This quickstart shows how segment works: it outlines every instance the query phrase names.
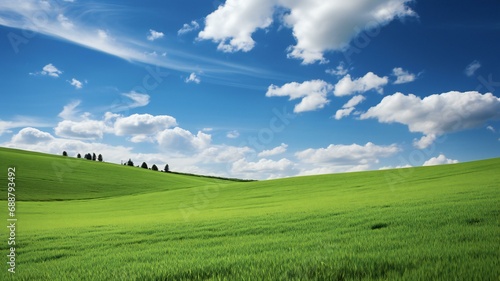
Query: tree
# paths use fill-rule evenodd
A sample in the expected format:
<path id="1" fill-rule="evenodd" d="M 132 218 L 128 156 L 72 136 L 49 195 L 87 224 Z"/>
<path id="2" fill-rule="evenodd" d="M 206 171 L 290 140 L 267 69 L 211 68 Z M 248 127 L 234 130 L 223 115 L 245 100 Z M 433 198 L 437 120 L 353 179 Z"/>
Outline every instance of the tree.
<path id="1" fill-rule="evenodd" d="M 129 159 L 127 163 L 127 166 L 132 166 L 133 168 L 134 164 L 133 161 L 130 159 Z"/>
<path id="2" fill-rule="evenodd" d="M 93 153 L 92 158 L 93 161 L 96 161 L 96 155 L 97 154 Z"/>
<path id="3" fill-rule="evenodd" d="M 99 162 L 103 162 L 103 158 L 101 154 L 98 155 L 98 160 Z"/>
<path id="4" fill-rule="evenodd" d="M 65 151 L 63 151 L 62 155 L 64 156 L 68 156 L 67 152 Z"/>
<path id="5" fill-rule="evenodd" d="M 154 163 L 151 169 L 154 171 L 158 171 L 158 168 Z"/>
<path id="6" fill-rule="evenodd" d="M 141 168 L 148 169 L 148 166 L 146 162 L 143 162 L 141 166 Z"/>
<path id="7" fill-rule="evenodd" d="M 166 164 L 164 171 L 168 173 L 170 170 L 169 171 L 169 166 L 170 165 Z"/>
<path id="8" fill-rule="evenodd" d="M 92 155 L 89 153 L 88 152 L 85 156 L 85 159 L 90 160 L 92 160 Z"/>
<path id="9" fill-rule="evenodd" d="M 77 158 L 81 158 L 81 154 L 79 152 L 77 155 Z"/>

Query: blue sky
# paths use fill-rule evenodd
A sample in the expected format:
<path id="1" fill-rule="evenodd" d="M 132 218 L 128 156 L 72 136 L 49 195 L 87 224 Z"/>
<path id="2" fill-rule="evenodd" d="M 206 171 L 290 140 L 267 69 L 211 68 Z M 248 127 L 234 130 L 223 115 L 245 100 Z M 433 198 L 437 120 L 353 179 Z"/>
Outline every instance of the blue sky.
<path id="1" fill-rule="evenodd" d="M 458 2 L 393 0 L 319 1 L 310 0 L 144 1 L 51 1 L 29 0 L 21 4 L 11 1 L 0 1 L 0 54 L 4 67 L 2 73 L 2 109 L 0 113 L 0 146 L 60 154 L 65 149 L 70 156 L 92 152 L 103 154 L 105 161 L 119 163 L 130 158 L 138 164 L 144 161 L 162 167 L 168 162 L 172 170 L 233 177 L 258 179 L 461 162 L 500 156 L 500 22 L 498 1 L 462 1 Z"/>

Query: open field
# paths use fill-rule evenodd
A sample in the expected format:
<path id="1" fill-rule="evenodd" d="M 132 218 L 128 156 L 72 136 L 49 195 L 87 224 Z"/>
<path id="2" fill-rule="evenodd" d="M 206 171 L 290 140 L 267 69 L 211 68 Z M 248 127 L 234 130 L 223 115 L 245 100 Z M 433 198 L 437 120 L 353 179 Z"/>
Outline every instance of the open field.
<path id="1" fill-rule="evenodd" d="M 3 266 L 0 275 L 1 280 L 398 280 L 500 280 L 500 158 L 495 159 L 441 166 L 292 178 L 257 182 L 236 182 L 218 179 L 163 173 L 131 167 L 0 148 L 0 217 L 7 226 L 7 167 L 16 167 L 16 274 L 7 272 L 8 228 L 2 227 L 0 246 Z"/>

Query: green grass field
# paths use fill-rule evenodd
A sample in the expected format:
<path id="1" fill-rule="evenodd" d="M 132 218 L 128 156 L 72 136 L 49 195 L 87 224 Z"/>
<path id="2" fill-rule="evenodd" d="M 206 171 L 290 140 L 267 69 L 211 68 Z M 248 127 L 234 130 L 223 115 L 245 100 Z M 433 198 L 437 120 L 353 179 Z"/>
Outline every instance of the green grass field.
<path id="1" fill-rule="evenodd" d="M 0 148 L 0 214 L 5 226 L 0 234 L 1 264 L 0 280 L 500 280 L 500 159 L 440 166 L 304 177 L 252 182 L 236 182 L 226 180 L 156 172 L 137 168 L 50 155 Z M 16 167 L 16 274 L 8 273 L 8 247 L 7 167 Z"/>

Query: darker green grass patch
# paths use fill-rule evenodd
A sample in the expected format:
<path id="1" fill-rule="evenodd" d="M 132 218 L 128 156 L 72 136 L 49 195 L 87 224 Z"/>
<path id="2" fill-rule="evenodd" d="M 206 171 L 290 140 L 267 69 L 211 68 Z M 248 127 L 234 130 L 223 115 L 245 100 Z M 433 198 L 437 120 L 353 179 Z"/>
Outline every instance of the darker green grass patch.
<path id="1" fill-rule="evenodd" d="M 385 228 L 389 226 L 388 225 L 387 223 L 379 223 L 375 224 L 370 227 L 372 230 Z"/>
<path id="2" fill-rule="evenodd" d="M 483 220 L 479 218 L 470 218 L 465 221 L 468 225 L 473 225 L 481 223 Z"/>

